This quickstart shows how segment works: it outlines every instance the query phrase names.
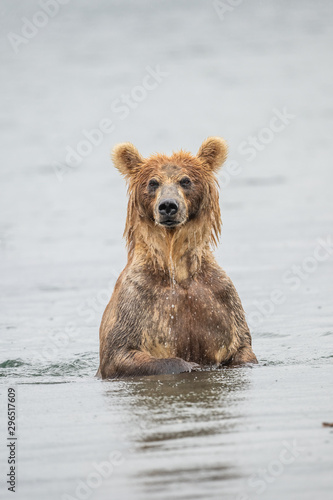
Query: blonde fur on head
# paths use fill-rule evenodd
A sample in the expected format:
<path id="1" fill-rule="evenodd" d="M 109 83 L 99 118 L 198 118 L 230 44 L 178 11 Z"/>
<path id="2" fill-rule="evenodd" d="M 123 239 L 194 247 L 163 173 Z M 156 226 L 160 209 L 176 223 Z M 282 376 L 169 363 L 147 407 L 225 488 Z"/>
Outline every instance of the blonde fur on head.
<path id="1" fill-rule="evenodd" d="M 210 254 L 210 247 L 216 246 L 221 230 L 221 219 L 217 179 L 214 174 L 225 160 L 227 155 L 227 146 L 224 139 L 217 137 L 210 137 L 203 142 L 196 156 L 184 151 L 175 152 L 169 157 L 163 154 L 155 154 L 145 160 L 131 143 L 124 143 L 116 145 L 113 149 L 112 158 L 116 167 L 129 183 L 129 198 L 126 223 L 124 234 L 130 256 L 133 257 L 134 250 L 145 256 L 145 261 L 150 260 L 155 268 L 167 268 L 169 264 L 170 252 L 178 266 L 184 255 L 191 256 L 191 269 L 200 267 L 203 256 Z M 185 226 L 180 226 L 175 232 L 171 232 L 167 229 L 159 226 L 152 220 L 145 218 L 142 210 L 140 192 L 145 190 L 150 178 L 161 172 L 161 168 L 168 163 L 184 169 L 189 175 L 195 185 L 202 186 L 200 214 L 196 220 L 186 222 Z"/>
<path id="2" fill-rule="evenodd" d="M 133 144 L 129 143 L 120 143 L 114 147 L 111 154 L 112 160 L 115 166 L 119 171 L 123 175 L 128 179 L 131 175 L 137 172 L 141 167 L 143 163 L 143 158 Z"/>
<path id="3" fill-rule="evenodd" d="M 222 165 L 225 161 L 228 153 L 228 147 L 226 142 L 223 138 L 217 137 L 208 137 L 202 144 L 199 150 L 197 155 L 200 160 L 209 167 L 212 171 L 217 172 Z"/>

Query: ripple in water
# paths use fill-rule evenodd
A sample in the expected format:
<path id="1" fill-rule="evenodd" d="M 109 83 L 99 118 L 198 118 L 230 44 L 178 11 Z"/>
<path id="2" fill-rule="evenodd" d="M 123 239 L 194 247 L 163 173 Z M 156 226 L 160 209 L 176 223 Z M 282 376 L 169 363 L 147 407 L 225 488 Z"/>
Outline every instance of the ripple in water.
<path id="1" fill-rule="evenodd" d="M 42 382 L 46 379 L 59 379 L 64 382 L 69 381 L 72 379 L 88 377 L 91 378 L 95 375 L 98 365 L 98 353 L 82 353 L 73 356 L 72 358 L 64 361 L 56 361 L 48 363 L 42 363 L 34 361 L 24 360 L 20 358 L 14 359 L 10 359 L 0 363 L 0 378 L 23 379 L 39 378 L 38 384 Z"/>

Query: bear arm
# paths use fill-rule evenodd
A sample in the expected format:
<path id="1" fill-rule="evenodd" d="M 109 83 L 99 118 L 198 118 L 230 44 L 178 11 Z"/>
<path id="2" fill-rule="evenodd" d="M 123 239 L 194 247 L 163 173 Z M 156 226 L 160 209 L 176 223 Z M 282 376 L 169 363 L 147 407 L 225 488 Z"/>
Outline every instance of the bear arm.
<path id="1" fill-rule="evenodd" d="M 228 366 L 238 366 L 246 364 L 257 364 L 258 362 L 256 357 L 250 345 L 245 345 L 238 349 L 237 351 L 232 357 L 228 363 Z"/>
<path id="2" fill-rule="evenodd" d="M 132 376 L 167 374 L 176 374 L 184 372 L 188 372 L 199 369 L 199 364 L 188 362 L 180 358 L 156 358 L 147 353 L 137 350 L 117 352 L 111 360 L 105 365 L 100 367 L 100 373 L 103 378 L 116 378 Z"/>
<path id="3" fill-rule="evenodd" d="M 234 340 L 236 345 L 238 346 L 237 351 L 242 348 L 249 347 L 252 352 L 251 343 L 252 343 L 250 331 L 248 325 L 246 321 L 245 314 L 240 298 L 230 278 L 227 278 L 227 283 L 224 290 L 224 300 L 230 309 L 230 314 L 233 318 L 233 329 L 235 336 Z"/>

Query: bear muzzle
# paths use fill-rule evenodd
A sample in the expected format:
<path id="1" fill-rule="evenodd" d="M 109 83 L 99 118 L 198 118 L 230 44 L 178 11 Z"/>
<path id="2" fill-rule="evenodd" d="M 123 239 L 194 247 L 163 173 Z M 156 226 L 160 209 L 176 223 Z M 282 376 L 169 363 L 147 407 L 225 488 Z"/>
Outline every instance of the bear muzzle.
<path id="1" fill-rule="evenodd" d="M 156 223 L 165 227 L 171 228 L 177 226 L 186 222 L 187 214 L 186 205 L 183 198 L 175 186 L 163 186 L 159 196 L 155 203 L 154 215 Z"/>

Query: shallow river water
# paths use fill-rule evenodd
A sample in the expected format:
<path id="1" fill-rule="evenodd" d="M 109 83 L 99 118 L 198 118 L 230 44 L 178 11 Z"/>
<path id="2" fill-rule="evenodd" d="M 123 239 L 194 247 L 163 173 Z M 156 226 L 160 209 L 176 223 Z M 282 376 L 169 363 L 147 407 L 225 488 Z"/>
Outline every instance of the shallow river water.
<path id="1" fill-rule="evenodd" d="M 39 2 L 5 2 L 1 6 L 2 137 L 0 238 L 1 272 L 0 367 L 0 498 L 13 498 L 6 485 L 7 464 L 7 388 L 16 388 L 17 478 L 15 498 L 20 500 L 69 499 L 208 499 L 331 500 L 333 493 L 333 429 L 322 425 L 333 420 L 333 207 L 331 57 L 333 4 L 328 1 L 276 1 L 224 2 L 231 8 L 217 12 L 213 1 L 69 1 L 15 51 L 7 33 L 21 33 L 25 18 L 31 20 L 40 8 Z M 126 212 L 126 186 L 109 161 L 109 149 L 119 141 L 131 141 L 145 154 L 182 148 L 195 152 L 208 135 L 224 135 L 230 146 L 229 160 L 220 175 L 223 231 L 216 257 L 233 280 L 243 302 L 251 329 L 258 366 L 118 381 L 102 381 L 94 378 L 98 365 L 98 332 L 101 316 L 126 257 L 122 235 Z M 95 141 L 73 167 L 64 165 L 67 156 L 105 119 L 113 120 L 113 131 L 95 135 Z M 127 110 L 118 111 L 124 93 L 137 96 Z M 155 73 L 155 87 L 141 91 L 145 77 Z M 255 137 L 257 146 L 249 145 L 249 136 Z"/>

